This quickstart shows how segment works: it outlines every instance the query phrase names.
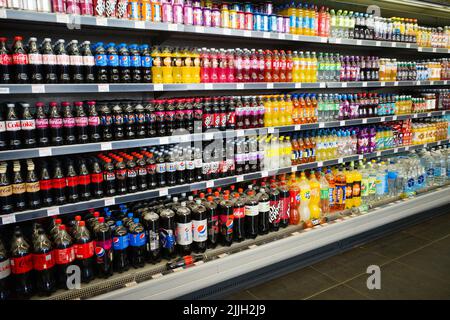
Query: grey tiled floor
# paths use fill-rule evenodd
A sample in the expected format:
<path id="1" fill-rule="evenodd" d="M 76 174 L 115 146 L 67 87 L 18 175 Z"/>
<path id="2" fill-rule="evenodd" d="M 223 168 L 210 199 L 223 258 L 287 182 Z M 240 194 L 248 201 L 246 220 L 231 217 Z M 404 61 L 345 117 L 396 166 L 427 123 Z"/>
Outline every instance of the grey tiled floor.
<path id="1" fill-rule="evenodd" d="M 349 300 L 366 299 L 441 299 L 450 300 L 450 212 L 440 216 L 353 249 L 310 266 L 293 272 L 257 286 L 232 294 L 224 299 L 248 300 L 269 299 L 287 300 L 310 299 L 332 300 L 341 299 Z M 367 278 L 366 269 L 370 265 L 379 265 L 381 269 L 381 290 L 369 290 L 366 285 Z"/>

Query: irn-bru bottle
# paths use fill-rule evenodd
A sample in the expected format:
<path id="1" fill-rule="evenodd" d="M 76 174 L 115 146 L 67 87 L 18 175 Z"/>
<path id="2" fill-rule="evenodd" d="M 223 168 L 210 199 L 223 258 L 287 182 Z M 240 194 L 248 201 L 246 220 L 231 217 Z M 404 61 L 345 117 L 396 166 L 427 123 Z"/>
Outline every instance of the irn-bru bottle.
<path id="1" fill-rule="evenodd" d="M 345 205 L 345 209 L 351 209 L 353 206 L 353 201 L 352 197 L 353 191 L 353 184 L 354 180 L 353 173 L 349 167 L 344 173 L 346 181 L 346 186 Z"/>
<path id="2" fill-rule="evenodd" d="M 192 83 L 194 82 L 192 69 L 193 67 L 193 60 L 192 56 L 187 47 L 185 47 L 180 54 L 181 60 L 182 60 L 181 69 L 181 73 L 182 83 Z"/>
<path id="3" fill-rule="evenodd" d="M 309 181 L 311 192 L 309 207 L 310 211 L 310 216 L 313 221 L 313 224 L 316 224 L 320 221 L 314 221 L 315 220 L 319 220 L 321 216 L 320 203 L 320 185 L 319 181 L 315 178 L 314 170 L 311 170 Z"/>
<path id="4" fill-rule="evenodd" d="M 163 62 L 163 57 L 159 47 L 155 46 L 152 51 L 151 56 L 153 61 L 152 68 L 152 74 L 153 82 L 156 83 L 163 83 L 163 74 L 162 70 Z"/>
<path id="5" fill-rule="evenodd" d="M 182 55 L 179 48 L 177 47 L 173 50 L 171 62 L 172 62 L 172 71 L 173 83 L 183 83 L 182 74 L 182 64 L 183 60 Z"/>
<path id="6" fill-rule="evenodd" d="M 336 196 L 335 208 L 337 211 L 341 211 L 345 209 L 346 195 L 346 178 L 343 172 L 343 168 L 341 166 L 335 176 L 335 180 Z"/>
<path id="7" fill-rule="evenodd" d="M 169 47 L 165 47 L 162 51 L 161 56 L 163 58 L 162 63 L 162 82 L 165 83 L 172 83 L 174 82 L 173 73 L 173 58 L 174 58 Z"/>

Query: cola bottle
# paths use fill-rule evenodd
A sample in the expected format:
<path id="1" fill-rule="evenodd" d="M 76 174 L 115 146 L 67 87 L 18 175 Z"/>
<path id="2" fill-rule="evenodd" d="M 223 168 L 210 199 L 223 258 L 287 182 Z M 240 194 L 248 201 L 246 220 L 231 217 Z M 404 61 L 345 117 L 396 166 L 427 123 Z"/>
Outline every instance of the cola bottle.
<path id="1" fill-rule="evenodd" d="M 44 79 L 43 80 L 42 63 L 43 65 L 42 57 L 40 53 L 36 41 L 38 40 L 33 37 L 29 39 L 27 48 L 28 58 L 28 66 L 29 76 L 31 83 L 42 83 Z"/>
<path id="2" fill-rule="evenodd" d="M 35 121 L 37 146 L 41 147 L 45 147 L 49 146 L 50 142 L 49 135 L 49 121 L 46 114 L 44 107 L 44 103 L 40 102 L 35 103 L 36 110 Z"/>
<path id="3" fill-rule="evenodd" d="M 119 61 L 119 57 L 114 43 L 109 43 L 106 50 L 107 66 L 109 82 L 112 83 L 118 83 L 120 82 Z"/>
<path id="4" fill-rule="evenodd" d="M 129 261 L 127 253 L 129 246 L 129 235 L 127 229 L 122 225 L 122 221 L 117 221 L 116 226 L 113 233 L 113 260 L 112 258 L 113 264 L 113 270 L 121 273 L 129 269 Z"/>
<path id="5" fill-rule="evenodd" d="M 9 299 L 11 293 L 10 291 L 11 269 L 10 260 L 7 252 L 4 246 L 2 241 L 0 239 L 0 301 L 3 301 Z"/>
<path id="6" fill-rule="evenodd" d="M 77 142 L 81 144 L 90 142 L 89 141 L 88 122 L 88 118 L 84 110 L 83 103 L 84 102 L 76 101 L 78 102 L 74 102 L 75 110 L 75 114 L 76 138 Z"/>
<path id="7" fill-rule="evenodd" d="M 11 256 L 10 260 L 11 266 L 11 282 L 13 286 L 13 292 L 17 298 L 29 298 L 34 290 L 32 274 L 33 266 L 33 257 L 30 246 L 25 239 L 19 226 L 15 226 L 14 233 L 11 242 L 10 252 Z"/>
<path id="8" fill-rule="evenodd" d="M 65 188 L 67 196 L 67 201 L 70 203 L 74 203 L 79 201 L 80 200 L 79 193 L 79 178 L 76 170 L 75 167 L 74 161 L 72 159 L 68 159 L 67 162 L 67 171 L 65 176 L 66 182 L 66 188 Z"/>
<path id="9" fill-rule="evenodd" d="M 198 181 L 202 181 L 203 179 L 203 156 L 202 152 L 200 148 L 195 148 L 194 151 L 194 155 L 195 175 L 195 180 Z"/>
<path id="10" fill-rule="evenodd" d="M 194 153 L 192 148 L 186 148 L 185 151 L 184 155 L 185 167 L 185 183 L 191 184 L 191 183 L 195 182 L 195 168 L 194 157 Z"/>
<path id="11" fill-rule="evenodd" d="M 95 75 L 95 60 L 91 50 L 90 43 L 90 41 L 84 41 L 81 45 L 80 51 L 82 56 L 82 69 L 84 81 L 86 83 L 94 83 L 96 78 Z"/>
<path id="12" fill-rule="evenodd" d="M 113 127 L 114 139 L 117 140 L 121 140 L 123 139 L 125 134 L 124 131 L 123 124 L 124 126 L 124 117 L 122 107 L 118 104 L 116 104 L 113 108 L 112 110 L 113 114 Z"/>
<path id="13" fill-rule="evenodd" d="M 6 128 L 6 124 L 5 120 L 3 116 L 3 112 L 0 112 L 0 150 L 5 150 L 7 147 L 7 143 Z"/>
<path id="14" fill-rule="evenodd" d="M 192 100 L 194 101 L 193 105 L 193 121 L 194 133 L 198 133 L 202 132 L 203 124 L 203 112 L 204 106 L 202 102 L 202 98 L 196 98 Z"/>
<path id="15" fill-rule="evenodd" d="M 208 248 L 214 248 L 217 246 L 219 238 L 219 215 L 217 205 L 213 200 L 213 196 L 209 196 L 203 204 L 206 209 L 207 223 L 207 228 L 208 236 L 207 234 L 208 242 Z"/>
<path id="16" fill-rule="evenodd" d="M 186 100 L 185 98 L 184 111 L 184 122 L 182 126 L 190 133 L 194 133 L 194 116 L 193 103 L 194 99 L 192 98 L 187 98 Z"/>
<path id="17" fill-rule="evenodd" d="M 28 103 L 20 103 L 21 109 L 22 110 L 21 131 L 23 142 L 23 146 L 26 148 L 32 148 L 36 146 L 36 139 L 35 137 L 36 125 L 34 117 L 31 113 L 30 106 Z"/>
<path id="18" fill-rule="evenodd" d="M 42 61 L 42 71 L 44 82 L 50 84 L 57 83 L 58 79 L 57 72 L 57 59 L 53 51 L 51 44 L 51 38 L 45 38 L 41 44 L 40 52 Z"/>
<path id="19" fill-rule="evenodd" d="M 24 48 L 22 41 L 22 37 L 16 36 L 14 38 L 14 42 L 12 48 L 12 62 L 14 71 L 13 76 L 13 82 L 19 84 L 29 83 L 30 80 L 28 74 L 28 57 Z"/>
<path id="20" fill-rule="evenodd" d="M 201 200 L 197 198 L 196 205 L 192 209 L 192 219 L 193 241 L 192 248 L 194 252 L 205 252 L 207 247 L 208 239 L 208 220 L 207 211 L 206 207 L 201 204 Z"/>
<path id="21" fill-rule="evenodd" d="M 46 207 L 53 206 L 54 202 L 52 186 L 52 180 L 49 173 L 47 164 L 46 162 L 42 162 L 40 166 L 41 171 L 39 185 L 40 183 L 40 188 L 41 200 L 44 207 Z"/>
<path id="22" fill-rule="evenodd" d="M 165 121 L 166 135 L 167 135 L 171 136 L 175 130 L 175 108 L 174 101 L 173 99 L 169 99 L 166 106 L 164 115 L 165 115 L 164 119 Z"/>
<path id="23" fill-rule="evenodd" d="M 100 112 L 101 134 L 101 140 L 106 141 L 110 141 L 113 139 L 114 125 L 114 120 L 112 115 L 111 114 L 111 110 L 107 102 L 103 104 L 101 104 L 99 108 Z"/>
<path id="24" fill-rule="evenodd" d="M 290 202 L 289 188 L 286 185 L 285 181 L 283 180 L 280 187 L 279 186 L 280 198 L 280 203 L 281 207 L 280 212 L 280 227 L 284 228 L 288 226 L 289 224 Z"/>
<path id="25" fill-rule="evenodd" d="M 165 159 L 166 167 L 166 180 L 167 186 L 172 186 L 176 185 L 177 181 L 176 176 L 176 158 L 174 150 L 166 153 Z"/>
<path id="26" fill-rule="evenodd" d="M 157 183 L 158 187 L 162 188 L 166 186 L 166 165 L 163 153 L 159 152 L 156 157 L 156 175 Z"/>
<path id="27" fill-rule="evenodd" d="M 92 196 L 95 198 L 101 198 L 104 196 L 103 185 L 104 178 L 103 177 L 103 172 L 101 168 L 101 166 L 99 162 L 96 158 L 93 158 L 91 164 L 91 168 L 92 168 L 90 177 L 91 183 Z"/>
<path id="28" fill-rule="evenodd" d="M 72 112 L 72 108 L 69 102 L 62 102 L 61 105 L 63 109 L 63 120 L 64 134 L 65 144 L 75 144 L 76 142 L 75 117 L 74 119 Z"/>
<path id="29" fill-rule="evenodd" d="M 191 254 L 191 247 L 193 240 L 192 238 L 193 236 L 192 228 L 193 226 L 190 209 L 187 207 L 185 202 L 182 202 L 180 207 L 177 208 L 176 215 L 176 232 L 175 230 L 176 237 L 176 241 L 179 254 L 183 256 Z"/>
<path id="30" fill-rule="evenodd" d="M 60 39 L 55 43 L 53 50 L 54 53 L 56 57 L 57 73 L 57 82 L 60 83 L 69 83 L 71 79 L 70 76 L 69 69 L 70 63 L 70 59 L 68 55 L 67 54 L 65 47 L 65 41 L 66 40 Z"/>
<path id="31" fill-rule="evenodd" d="M 140 47 L 141 66 L 142 70 L 142 82 L 147 83 L 151 83 L 152 81 L 152 60 L 149 48 L 149 46 L 145 44 Z"/>
<path id="32" fill-rule="evenodd" d="M 156 263 L 161 260 L 160 255 L 160 250 L 159 227 L 159 215 L 152 211 L 146 211 L 142 216 L 142 222 L 145 230 L 147 241 L 147 249 L 146 247 L 147 255 L 147 259 L 149 262 Z"/>
<path id="33" fill-rule="evenodd" d="M 62 220 L 58 218 L 55 217 L 54 216 L 49 225 L 49 238 L 50 240 L 54 240 L 57 236 L 59 232 L 59 226 L 63 225 L 62 224 Z"/>
<path id="34" fill-rule="evenodd" d="M 95 77 L 98 83 L 105 83 L 109 82 L 108 67 L 108 57 L 107 57 L 103 42 L 98 42 L 95 46 Z"/>
<path id="35" fill-rule="evenodd" d="M 203 132 L 205 132 L 210 129 L 214 127 L 214 113 L 213 108 L 211 104 L 211 99 L 209 98 L 204 98 L 203 109 L 202 118 L 203 116 Z"/>
<path id="36" fill-rule="evenodd" d="M 223 97 L 220 99 L 219 106 L 219 128 L 221 131 L 225 131 L 227 127 L 227 107 L 225 103 L 225 99 Z"/>
<path id="37" fill-rule="evenodd" d="M 100 117 L 99 116 L 96 109 L 96 105 L 95 101 L 88 101 L 87 104 L 88 108 L 87 123 L 87 141 L 90 142 L 97 142 L 101 141 L 101 140 Z"/>
<path id="38" fill-rule="evenodd" d="M 13 73 L 12 58 L 11 52 L 10 51 L 7 47 L 6 43 L 8 38 L 0 37 L 0 83 L 2 84 L 6 84 L 10 83 L 14 81 L 12 73 Z"/>
<path id="39" fill-rule="evenodd" d="M 140 268 L 145 265 L 146 255 L 146 249 L 147 243 L 146 236 L 144 228 L 140 222 L 138 218 L 134 218 L 130 228 L 130 257 L 129 255 L 131 265 L 135 268 Z"/>
<path id="40" fill-rule="evenodd" d="M 123 109 L 125 114 L 124 115 L 124 122 L 125 138 L 128 139 L 134 139 L 136 136 L 136 121 L 134 109 L 133 105 L 130 104 L 132 103 L 127 103 Z"/>
<path id="41" fill-rule="evenodd" d="M 234 99 L 230 98 L 227 106 L 226 115 L 226 128 L 232 130 L 234 130 L 236 126 L 236 108 Z"/>
<path id="42" fill-rule="evenodd" d="M 274 183 L 274 181 L 272 181 L 272 185 L 270 191 L 270 209 L 269 218 L 270 230 L 273 231 L 278 231 L 280 224 L 280 214 L 281 206 L 280 197 L 280 193 L 278 189 Z"/>
<path id="43" fill-rule="evenodd" d="M 118 63 L 119 68 L 120 80 L 121 83 L 129 83 L 131 80 L 130 59 L 130 55 L 126 44 L 125 43 L 121 43 L 118 47 L 119 65 Z"/>
<path id="44" fill-rule="evenodd" d="M 127 182 L 126 180 L 127 189 L 128 193 L 133 193 L 137 191 L 138 190 L 137 171 L 136 162 L 135 162 L 133 157 L 129 156 L 127 156 L 126 158 L 125 156 L 126 162 L 126 174 Z"/>
<path id="45" fill-rule="evenodd" d="M 234 215 L 233 224 L 233 231 L 234 241 L 240 242 L 245 240 L 246 236 L 245 224 L 246 220 L 246 210 L 247 206 L 245 200 L 237 194 L 234 194 L 234 198 L 233 217 Z"/>
<path id="46" fill-rule="evenodd" d="M 6 132 L 9 149 L 18 149 L 22 148 L 22 144 L 20 131 L 21 127 L 21 123 L 19 119 L 15 104 L 13 103 L 7 103 L 6 106 L 7 110 L 6 115 Z"/>
<path id="47" fill-rule="evenodd" d="M 81 201 L 87 201 L 91 199 L 91 176 L 87 168 L 86 160 L 82 159 L 79 162 L 79 167 L 78 174 L 79 172 L 78 181 L 78 189 Z"/>
<path id="48" fill-rule="evenodd" d="M 136 138 L 140 139 L 145 138 L 147 134 L 146 121 L 146 120 L 144 108 L 140 103 L 134 107 L 135 121 L 135 128 Z"/>
<path id="49" fill-rule="evenodd" d="M 7 164 L 8 163 L 4 162 L 0 164 L 0 196 L 1 214 L 8 214 L 13 212 L 14 208 L 14 203 L 12 187 L 10 182 L 9 177 L 7 170 Z"/>
<path id="50" fill-rule="evenodd" d="M 155 116 L 156 132 L 156 136 L 163 136 L 167 135 L 165 119 L 165 110 L 164 101 L 162 100 L 156 100 L 154 101 L 155 105 Z"/>
<path id="51" fill-rule="evenodd" d="M 152 101 L 147 101 L 144 108 L 145 110 L 145 122 L 147 126 L 146 136 L 150 137 L 155 137 L 157 133 L 156 128 L 156 120 L 155 109 L 154 105 Z"/>
<path id="52" fill-rule="evenodd" d="M 224 195 L 223 200 L 219 202 L 219 206 L 220 216 L 219 215 L 220 223 L 219 221 L 222 244 L 225 246 L 231 246 L 233 239 L 233 222 L 234 218 L 233 213 L 233 202 L 229 200 L 229 195 Z"/>
<path id="53" fill-rule="evenodd" d="M 135 153 L 132 154 L 136 157 L 135 163 L 136 162 L 137 182 L 137 186 L 139 191 L 144 191 L 148 189 L 147 177 L 146 162 L 144 158 L 141 154 Z"/>
<path id="54" fill-rule="evenodd" d="M 130 60 L 131 82 L 135 83 L 139 83 L 143 82 L 143 77 L 142 73 L 141 68 L 144 69 L 143 65 L 141 64 L 145 62 L 146 61 L 143 61 L 140 55 L 140 53 L 136 44 L 133 44 L 128 47 L 130 58 Z M 149 81 L 144 81 L 147 82 L 151 82 Z"/>
<path id="55" fill-rule="evenodd" d="M 151 153 L 145 153 L 146 157 L 145 162 L 146 160 L 146 166 L 148 185 L 148 189 L 155 189 L 158 185 L 157 175 L 156 170 L 156 163 L 154 155 Z"/>
<path id="56" fill-rule="evenodd" d="M 61 165 L 61 162 L 57 159 L 54 163 L 52 180 L 51 185 L 52 183 L 52 188 L 55 205 L 61 205 L 65 204 L 67 200 L 66 197 L 66 182 Z"/>
<path id="57" fill-rule="evenodd" d="M 66 226 L 62 224 L 58 226 L 58 231 L 54 238 L 54 251 L 55 265 L 57 281 L 59 287 L 65 289 L 69 289 L 68 285 L 69 275 L 66 269 L 71 265 L 72 265 L 75 259 L 75 250 L 72 238 L 66 230 Z"/>
<path id="58" fill-rule="evenodd" d="M 117 156 L 115 166 L 116 186 L 117 190 L 117 194 L 123 194 L 127 193 L 127 167 L 125 163 L 123 162 L 123 158 Z"/>
<path id="59" fill-rule="evenodd" d="M 162 256 L 167 259 L 172 259 L 175 255 L 175 238 L 174 234 L 175 224 L 175 213 L 170 209 L 164 209 L 159 212 L 160 220 L 160 227 L 159 231 L 161 248 L 162 252 Z"/>
<path id="60" fill-rule="evenodd" d="M 258 200 L 259 201 L 258 208 L 258 214 L 259 218 L 255 226 L 249 218 L 249 222 L 245 225 L 247 225 L 247 230 L 257 230 L 256 232 L 261 235 L 269 233 L 269 224 L 270 204 L 270 200 L 269 196 L 264 188 L 260 188 L 259 192 L 260 192 Z M 252 231 L 253 235 L 255 231 Z"/>
<path id="61" fill-rule="evenodd" d="M 103 166 L 104 172 L 103 180 L 105 181 L 105 193 L 108 197 L 116 195 L 117 191 L 116 181 L 115 168 L 110 158 L 106 158 L 105 157 Z"/>
<path id="62" fill-rule="evenodd" d="M 80 221 L 78 226 L 77 231 L 74 236 L 75 240 L 75 264 L 80 268 L 81 272 L 81 282 L 87 283 L 94 279 L 94 275 L 93 267 L 94 261 L 93 262 L 94 253 L 94 243 L 88 230 L 85 225 L 85 221 Z"/>
<path id="63" fill-rule="evenodd" d="M 73 83 L 83 83 L 84 81 L 83 63 L 83 59 L 80 53 L 77 40 L 71 40 L 67 46 L 66 50 L 69 57 L 69 65 L 70 81 Z"/>
<path id="64" fill-rule="evenodd" d="M 50 108 L 49 117 L 49 124 L 51 135 L 51 144 L 55 146 L 57 146 L 62 145 L 64 141 L 63 136 L 63 120 L 59 112 L 59 110 L 56 102 L 50 102 L 49 104 Z"/>
<path id="65" fill-rule="evenodd" d="M 53 253 L 53 249 L 51 241 L 47 237 L 43 229 L 38 229 L 36 235 L 33 240 L 33 266 L 35 278 L 36 288 L 39 294 L 46 295 L 48 296 L 56 290 L 56 281 L 54 277 L 54 271 L 55 261 Z"/>
<path id="66" fill-rule="evenodd" d="M 174 151 L 175 158 L 176 162 L 176 184 L 181 185 L 185 184 L 186 182 L 185 172 L 186 170 L 185 156 L 182 149 L 179 149 Z"/>
<path id="67" fill-rule="evenodd" d="M 14 205 L 15 211 L 21 211 L 25 209 L 26 207 L 26 185 L 24 180 L 22 177 L 20 161 L 14 161 L 13 166 L 12 190 L 12 192 L 14 201 Z"/>
<path id="68" fill-rule="evenodd" d="M 95 245 L 96 269 L 99 276 L 103 278 L 107 278 L 112 275 L 113 271 L 113 259 L 112 240 L 112 236 L 110 227 L 104 222 L 104 217 L 100 217 L 98 220 L 98 224 L 95 230 Z"/>
<path id="69" fill-rule="evenodd" d="M 39 181 L 35 172 L 35 166 L 32 160 L 28 159 L 27 162 L 27 170 L 26 183 L 27 203 L 27 207 L 31 209 L 37 209 L 41 207 L 40 190 L 40 186 Z"/>

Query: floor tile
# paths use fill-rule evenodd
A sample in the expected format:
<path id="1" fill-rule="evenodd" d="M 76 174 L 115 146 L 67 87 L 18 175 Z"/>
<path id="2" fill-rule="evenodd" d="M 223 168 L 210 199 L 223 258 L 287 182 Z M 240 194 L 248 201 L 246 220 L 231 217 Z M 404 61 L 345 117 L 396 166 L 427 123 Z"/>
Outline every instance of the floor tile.
<path id="1" fill-rule="evenodd" d="M 227 300 L 257 300 L 257 298 L 247 290 L 245 290 L 233 294 L 222 299 Z"/>
<path id="2" fill-rule="evenodd" d="M 450 213 L 442 215 L 418 224 L 405 230 L 405 232 L 415 236 L 420 237 L 426 239 L 434 240 L 439 239 L 446 236 L 450 234 Z"/>
<path id="3" fill-rule="evenodd" d="M 308 298 L 308 299 L 315 300 L 368 300 L 368 298 L 359 293 L 353 289 L 343 284 L 329 289 L 323 292 Z"/>

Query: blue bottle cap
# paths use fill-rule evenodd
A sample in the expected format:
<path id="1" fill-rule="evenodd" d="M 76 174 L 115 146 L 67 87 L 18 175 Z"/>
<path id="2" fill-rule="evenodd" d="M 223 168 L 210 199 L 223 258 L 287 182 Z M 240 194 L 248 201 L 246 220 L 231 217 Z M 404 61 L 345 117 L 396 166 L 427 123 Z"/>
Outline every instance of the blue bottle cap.
<path id="1" fill-rule="evenodd" d="M 135 223 L 139 223 L 139 218 L 134 218 L 133 221 Z"/>
<path id="2" fill-rule="evenodd" d="M 122 224 L 122 221 L 116 221 L 116 226 L 118 227 L 122 226 L 123 222 Z"/>

